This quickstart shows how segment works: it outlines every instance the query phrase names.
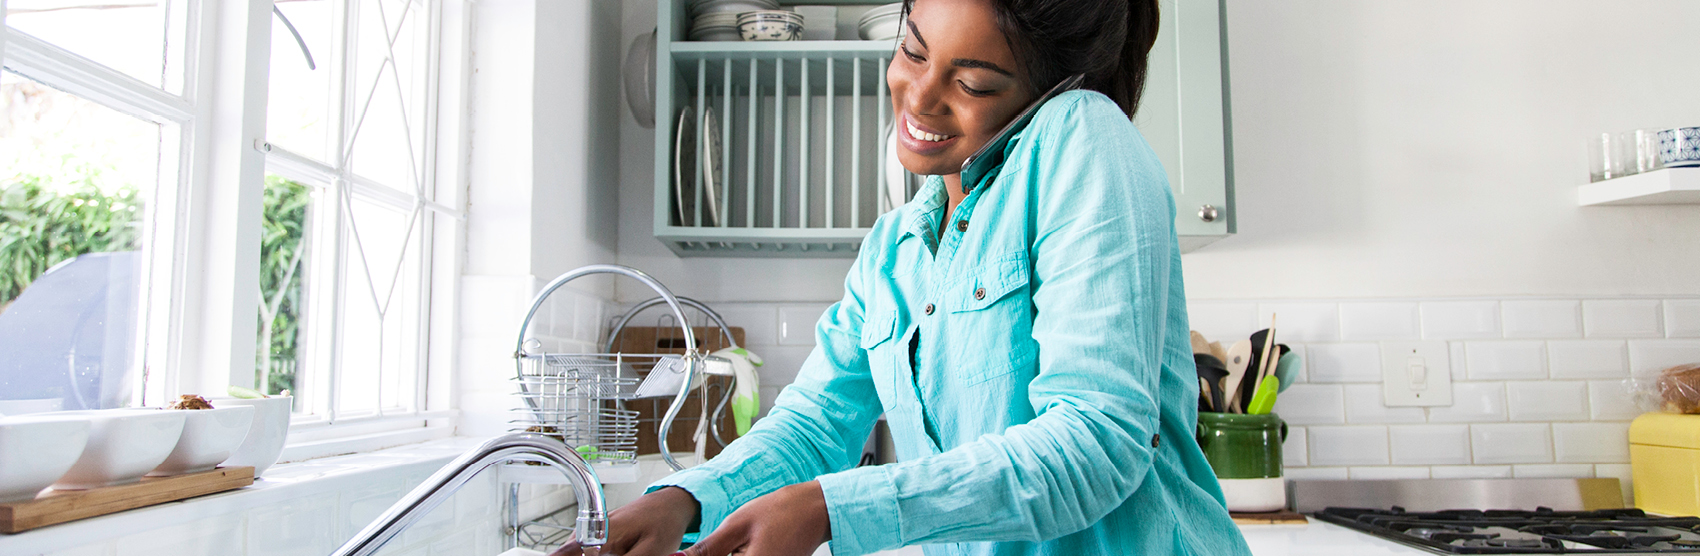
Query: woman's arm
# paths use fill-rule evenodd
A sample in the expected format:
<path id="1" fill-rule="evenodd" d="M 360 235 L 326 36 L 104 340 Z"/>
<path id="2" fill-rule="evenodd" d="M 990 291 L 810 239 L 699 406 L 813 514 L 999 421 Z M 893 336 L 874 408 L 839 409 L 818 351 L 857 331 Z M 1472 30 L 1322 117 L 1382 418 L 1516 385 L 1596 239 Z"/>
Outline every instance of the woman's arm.
<path id="1" fill-rule="evenodd" d="M 912 544 L 977 541 L 1042 541 L 1085 529 L 1115 509 L 1138 488 L 1151 470 L 1159 412 L 1158 399 L 1173 249 L 1172 202 L 1160 167 L 1115 105 L 1098 95 L 1072 94 L 1055 102 L 1062 111 L 1032 135 L 1039 148 L 1017 150 L 1036 180 L 1032 206 L 1033 337 L 1039 343 L 1039 374 L 1027 387 L 1037 418 L 931 457 L 886 466 L 858 468 L 818 478 L 830 510 L 834 554 L 860 554 Z"/>
<path id="2" fill-rule="evenodd" d="M 859 461 L 862 449 L 881 408 L 870 376 L 866 354 L 859 346 L 863 316 L 863 267 L 879 256 L 872 237 L 880 233 L 877 225 L 846 278 L 844 299 L 827 309 L 815 327 L 816 347 L 806 359 L 795 382 L 782 391 L 769 414 L 757 422 L 747 434 L 729 444 L 717 457 L 703 464 L 675 474 L 651 486 L 650 491 L 674 485 L 690 492 L 701 505 L 701 531 L 713 530 L 734 510 L 751 500 L 789 485 L 810 481 L 820 475 L 848 469 Z"/>

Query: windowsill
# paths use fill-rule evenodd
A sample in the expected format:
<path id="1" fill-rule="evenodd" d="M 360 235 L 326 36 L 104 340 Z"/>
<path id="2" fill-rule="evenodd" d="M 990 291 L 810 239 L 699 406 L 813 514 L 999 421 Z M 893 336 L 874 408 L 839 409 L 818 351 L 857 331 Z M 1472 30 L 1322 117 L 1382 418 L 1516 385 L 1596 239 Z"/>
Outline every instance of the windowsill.
<path id="1" fill-rule="evenodd" d="M 110 541 L 170 525 L 262 508 L 305 497 L 351 489 L 376 480 L 406 477 L 408 484 L 417 484 L 455 457 L 483 442 L 486 438 L 450 437 L 363 453 L 275 465 L 251 486 L 226 492 L 75 521 L 11 535 L 0 535 L 0 554 L 34 554 L 49 553 L 85 545 Z M 432 427 L 417 430 L 436 431 Z"/>

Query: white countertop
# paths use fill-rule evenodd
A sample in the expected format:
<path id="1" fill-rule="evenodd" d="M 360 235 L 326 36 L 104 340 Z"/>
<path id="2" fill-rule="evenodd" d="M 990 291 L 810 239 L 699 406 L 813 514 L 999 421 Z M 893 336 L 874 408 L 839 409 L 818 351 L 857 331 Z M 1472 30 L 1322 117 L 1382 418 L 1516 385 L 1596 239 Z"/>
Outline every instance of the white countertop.
<path id="1" fill-rule="evenodd" d="M 1311 518 L 1307 525 L 1239 525 L 1242 532 L 1254 556 L 1401 556 L 1432 555 L 1433 553 L 1377 537 L 1351 529 Z"/>

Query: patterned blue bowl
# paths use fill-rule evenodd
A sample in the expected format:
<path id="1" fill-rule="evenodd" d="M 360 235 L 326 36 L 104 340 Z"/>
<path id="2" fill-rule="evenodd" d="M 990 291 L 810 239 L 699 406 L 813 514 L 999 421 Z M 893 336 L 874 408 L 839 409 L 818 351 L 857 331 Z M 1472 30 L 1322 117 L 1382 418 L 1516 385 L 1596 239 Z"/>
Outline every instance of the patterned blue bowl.
<path id="1" fill-rule="evenodd" d="M 1659 142 L 1660 158 L 1665 167 L 1677 167 L 1700 166 L 1700 127 L 1686 127 L 1663 130 L 1658 133 Z"/>

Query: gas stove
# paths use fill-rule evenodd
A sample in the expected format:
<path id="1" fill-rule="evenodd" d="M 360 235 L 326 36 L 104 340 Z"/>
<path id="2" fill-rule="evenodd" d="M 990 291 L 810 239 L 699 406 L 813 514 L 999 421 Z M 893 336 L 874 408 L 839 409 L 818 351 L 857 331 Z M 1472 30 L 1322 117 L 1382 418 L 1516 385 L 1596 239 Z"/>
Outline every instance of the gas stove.
<path id="1" fill-rule="evenodd" d="M 1330 507 L 1314 512 L 1315 518 L 1441 554 L 1700 554 L 1700 517 L 1652 517 L 1637 509 L 1615 509 L 1584 511 L 1556 511 L 1542 506 L 1533 511 L 1515 510 L 1449 510 L 1413 513 L 1397 505 L 1389 509 Z"/>

